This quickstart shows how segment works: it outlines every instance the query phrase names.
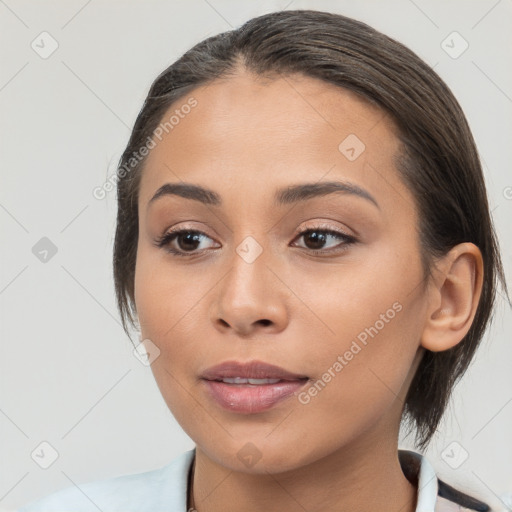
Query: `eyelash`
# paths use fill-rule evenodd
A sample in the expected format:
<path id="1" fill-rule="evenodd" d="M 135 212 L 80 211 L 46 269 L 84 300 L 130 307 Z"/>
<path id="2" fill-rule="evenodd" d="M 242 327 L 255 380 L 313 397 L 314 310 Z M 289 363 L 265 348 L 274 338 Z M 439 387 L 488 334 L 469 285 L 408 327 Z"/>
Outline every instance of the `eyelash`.
<path id="1" fill-rule="evenodd" d="M 309 233 L 314 232 L 318 232 L 336 237 L 342 240 L 341 248 L 324 250 L 326 249 L 317 250 L 304 248 L 315 255 L 323 255 L 333 253 L 338 253 L 346 250 L 348 246 L 357 242 L 356 238 L 339 231 L 326 228 L 319 226 L 317 227 L 312 227 L 298 233 L 295 239 L 300 238 Z M 183 234 L 203 235 L 209 238 L 206 234 L 200 231 L 191 229 L 182 229 L 165 233 L 165 234 L 155 240 L 155 245 L 160 248 L 165 248 L 163 249 L 175 256 L 194 257 L 197 253 L 195 252 L 185 252 L 174 249 L 170 245 L 173 240 Z"/>

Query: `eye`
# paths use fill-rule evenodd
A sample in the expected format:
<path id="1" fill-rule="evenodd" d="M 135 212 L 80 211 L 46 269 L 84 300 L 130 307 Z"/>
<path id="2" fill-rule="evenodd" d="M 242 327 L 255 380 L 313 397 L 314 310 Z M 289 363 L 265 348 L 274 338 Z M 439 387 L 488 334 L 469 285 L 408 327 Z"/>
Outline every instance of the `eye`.
<path id="1" fill-rule="evenodd" d="M 310 228 L 299 233 L 296 239 L 304 238 L 305 248 L 316 254 L 336 253 L 345 250 L 347 246 L 356 242 L 355 238 L 340 231 L 320 226 Z M 339 241 L 333 248 L 327 249 L 323 247 L 330 239 Z"/>
<path id="2" fill-rule="evenodd" d="M 340 231 L 318 226 L 302 231 L 296 236 L 295 240 L 304 238 L 306 246 L 302 248 L 308 249 L 314 254 L 323 254 L 344 251 L 347 246 L 356 242 L 355 238 Z M 177 256 L 192 256 L 207 249 L 201 246 L 204 239 L 212 239 L 201 231 L 188 229 L 169 231 L 162 236 L 155 240 L 155 245 L 160 248 L 164 248 L 168 252 Z M 323 247 L 330 239 L 338 242 L 334 248 L 326 249 Z"/>
<path id="3" fill-rule="evenodd" d="M 205 247 L 200 247 L 203 238 L 212 239 L 201 231 L 186 229 L 182 229 L 166 233 L 155 241 L 155 244 L 160 248 L 165 248 L 166 251 L 177 256 L 185 256 L 192 255 L 200 251 L 205 250 Z M 176 248 L 173 244 L 179 246 Z"/>

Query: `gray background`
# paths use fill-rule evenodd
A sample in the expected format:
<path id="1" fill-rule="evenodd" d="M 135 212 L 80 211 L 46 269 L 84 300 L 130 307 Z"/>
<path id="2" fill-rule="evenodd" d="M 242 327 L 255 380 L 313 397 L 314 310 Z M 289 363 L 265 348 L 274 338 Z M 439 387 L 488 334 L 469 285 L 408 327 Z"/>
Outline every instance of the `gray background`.
<path id="1" fill-rule="evenodd" d="M 402 41 L 429 63 L 451 87 L 466 113 L 483 159 L 490 199 L 509 281 L 512 263 L 512 176 L 510 171 L 512 130 L 511 0 L 453 1 L 266 1 L 260 2 L 216 0 L 121 2 L 101 0 L 45 1 L 0 0 L 1 67 L 0 71 L 1 143 L 0 223 L 2 229 L 0 291 L 1 325 L 0 393 L 0 510 L 10 510 L 38 497 L 75 483 L 158 468 L 194 445 L 172 418 L 155 384 L 150 369 L 139 362 L 121 328 L 114 300 L 111 255 L 115 224 L 115 192 L 98 201 L 91 192 L 112 174 L 153 78 L 200 39 L 236 27 L 253 16 L 281 9 L 314 8 L 353 16 Z M 496 319 L 486 336 L 476 360 L 456 391 L 450 409 L 427 455 L 443 479 L 479 495 L 501 510 L 505 507 L 496 497 L 512 490 L 512 347 L 509 334 L 512 330 L 512 314 L 500 297 Z M 43 263 L 32 251 L 42 237 L 47 237 L 58 250 Z M 39 466 L 50 461 L 52 449 L 39 444 L 46 440 L 60 455 L 47 470 Z M 467 459 L 456 468 L 446 462 L 446 452 L 461 460 L 467 451 Z M 58 43 L 57 51 L 43 59 L 40 53 L 51 50 L 52 41 L 45 31 Z M 470 47 L 456 58 L 466 40 Z M 413 447 L 403 439 L 402 447 Z"/>

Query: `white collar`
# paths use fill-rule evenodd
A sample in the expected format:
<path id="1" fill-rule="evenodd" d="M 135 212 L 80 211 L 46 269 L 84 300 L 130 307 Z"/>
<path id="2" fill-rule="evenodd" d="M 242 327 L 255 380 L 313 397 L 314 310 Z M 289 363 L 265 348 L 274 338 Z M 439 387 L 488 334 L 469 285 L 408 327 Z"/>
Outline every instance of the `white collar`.
<path id="1" fill-rule="evenodd" d="M 426 457 L 418 453 L 407 450 L 398 450 L 399 460 L 403 471 L 408 480 L 417 485 L 417 502 L 415 512 L 436 512 L 436 506 L 438 499 L 438 480 L 435 470 Z"/>

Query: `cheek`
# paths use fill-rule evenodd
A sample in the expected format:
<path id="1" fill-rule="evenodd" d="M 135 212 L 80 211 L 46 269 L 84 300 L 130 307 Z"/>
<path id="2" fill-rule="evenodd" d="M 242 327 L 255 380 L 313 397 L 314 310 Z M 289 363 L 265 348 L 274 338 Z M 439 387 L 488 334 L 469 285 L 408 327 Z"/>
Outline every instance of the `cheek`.
<path id="1" fill-rule="evenodd" d="M 197 367 L 198 353 L 207 358 L 208 346 L 205 342 L 208 338 L 206 311 L 204 307 L 208 292 L 214 285 L 217 279 L 210 280 L 207 273 L 193 273 L 180 270 L 176 265 L 172 266 L 166 261 L 167 255 L 148 256 L 142 249 L 138 258 L 135 275 L 135 300 L 143 337 L 151 340 L 160 350 L 158 358 L 150 365 L 157 384 L 169 408 L 180 419 L 182 409 L 190 408 L 190 397 L 184 390 L 189 388 L 195 376 L 190 372 Z"/>
<path id="2" fill-rule="evenodd" d="M 313 344 L 309 355 L 305 354 L 304 361 L 312 361 L 310 375 L 317 379 L 317 390 L 323 394 L 321 401 L 327 405 L 331 400 L 330 395 L 338 402 L 348 406 L 352 403 L 357 410 L 357 401 L 365 400 L 369 403 L 379 402 L 381 393 L 393 395 L 398 394 L 407 376 L 419 344 L 419 332 L 418 323 L 410 320 L 415 317 L 415 305 L 407 301 L 382 302 L 380 298 L 368 301 L 364 310 L 347 303 L 345 309 L 340 309 L 335 319 L 331 319 L 331 326 L 335 334 L 318 340 Z M 323 390 L 328 388 L 331 392 L 324 395 Z"/>
<path id="3" fill-rule="evenodd" d="M 362 322 L 353 322 L 349 314 L 340 317 L 338 325 L 341 333 L 347 325 L 347 335 L 340 334 L 335 344 L 321 345 L 304 358 L 315 361 L 316 373 L 312 382 L 297 398 L 298 403 L 293 416 L 293 426 L 285 421 L 285 427 L 296 429 L 297 433 L 321 431 L 322 435 L 316 441 L 316 452 L 328 454 L 336 446 L 348 445 L 364 432 L 382 427 L 393 429 L 400 416 L 407 389 L 408 379 L 417 349 L 411 326 L 407 319 L 407 304 L 399 311 L 392 309 L 386 318 L 388 323 L 381 319 Z M 285 441 L 286 431 L 279 428 L 267 442 L 277 446 Z"/>
<path id="4" fill-rule="evenodd" d="M 341 350 L 348 350 L 351 340 L 358 339 L 363 344 L 374 337 L 387 340 L 388 350 L 393 351 L 402 344 L 397 340 L 405 334 L 407 340 L 415 327 L 420 327 L 422 297 L 419 292 L 422 275 L 422 270 L 418 255 L 411 252 L 401 257 L 394 252 L 392 247 L 382 245 L 374 248 L 358 260 L 338 267 L 331 267 L 293 280 L 295 295 L 301 299 L 296 305 L 297 311 L 301 309 L 305 311 L 303 325 L 305 338 L 316 339 L 315 348 L 326 354 L 337 353 Z"/>
<path id="5" fill-rule="evenodd" d="M 143 335 L 148 338 L 163 341 L 170 340 L 178 336 L 186 336 L 186 331 L 193 325 L 197 325 L 198 306 L 211 286 L 205 276 L 193 278 L 193 274 L 187 271 L 180 270 L 178 266 L 169 264 L 169 256 L 160 251 L 154 255 L 148 250 L 141 249 L 138 254 L 135 275 L 135 287 L 134 291 L 135 301 Z M 187 339 L 191 338 L 189 333 Z"/>
<path id="6" fill-rule="evenodd" d="M 374 414 L 394 401 L 407 378 L 419 345 L 422 327 L 424 297 L 417 283 L 421 282 L 422 270 L 418 257 L 411 255 L 407 266 L 390 251 L 388 257 L 383 249 L 378 260 L 367 260 L 364 268 L 341 269 L 337 272 L 333 272 L 319 293 L 318 285 L 312 292 L 311 283 L 304 283 L 297 293 L 316 316 L 304 324 L 304 339 L 314 340 L 314 344 L 307 344 L 304 360 L 309 361 L 310 375 L 315 375 L 318 384 L 310 396 L 304 396 L 304 402 L 315 403 L 319 414 L 343 421 L 344 415 L 348 421 L 351 414 L 359 412 L 364 415 L 364 407 L 372 406 Z M 340 404 L 340 408 L 329 409 L 333 403 Z"/>

